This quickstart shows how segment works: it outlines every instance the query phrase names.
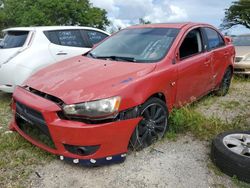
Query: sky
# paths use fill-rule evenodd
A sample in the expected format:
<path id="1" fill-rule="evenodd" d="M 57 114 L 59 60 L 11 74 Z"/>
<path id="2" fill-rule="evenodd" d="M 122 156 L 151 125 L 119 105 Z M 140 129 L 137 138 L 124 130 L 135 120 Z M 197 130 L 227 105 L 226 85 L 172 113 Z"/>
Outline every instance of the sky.
<path id="1" fill-rule="evenodd" d="M 139 18 L 142 18 L 153 23 L 180 22 L 187 21 L 198 22 L 202 22 L 211 24 L 218 28 L 222 21 L 224 17 L 225 8 L 229 8 L 231 4 L 234 0 L 170 0 L 89 0 L 95 6 L 104 9 L 108 12 L 108 17 L 113 27 L 116 28 L 120 27 L 123 28 L 134 24 L 138 24 Z M 229 31 L 230 34 L 237 34 L 250 33 L 245 27 L 237 26 Z"/>

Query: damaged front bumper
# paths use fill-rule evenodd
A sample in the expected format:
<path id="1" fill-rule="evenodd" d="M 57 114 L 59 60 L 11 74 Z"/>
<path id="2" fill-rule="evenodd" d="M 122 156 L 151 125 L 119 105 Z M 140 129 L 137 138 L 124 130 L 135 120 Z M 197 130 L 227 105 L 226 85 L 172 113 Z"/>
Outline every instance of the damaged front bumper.
<path id="1" fill-rule="evenodd" d="M 80 164 L 97 166 L 107 164 L 123 162 L 125 159 L 128 148 L 128 144 L 131 136 L 135 128 L 141 119 L 140 117 L 124 120 L 119 120 L 111 122 L 98 124 L 89 124 L 81 122 L 62 119 L 58 116 L 58 112 L 62 110 L 57 104 L 51 101 L 34 94 L 20 87 L 17 87 L 13 96 L 13 109 L 14 117 L 10 125 L 10 129 L 15 130 L 27 140 L 33 144 L 53 154 L 58 155 L 61 160 L 69 161 Z M 44 142 L 39 138 L 45 138 L 48 139 Z"/>

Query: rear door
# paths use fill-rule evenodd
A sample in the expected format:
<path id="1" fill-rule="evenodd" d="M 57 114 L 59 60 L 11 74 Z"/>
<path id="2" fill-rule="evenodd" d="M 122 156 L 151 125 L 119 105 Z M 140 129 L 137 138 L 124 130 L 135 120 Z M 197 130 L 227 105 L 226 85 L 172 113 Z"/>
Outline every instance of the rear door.
<path id="1" fill-rule="evenodd" d="M 68 30 L 62 30 L 46 31 L 44 32 L 46 36 L 50 41 L 49 49 L 56 61 L 60 61 L 68 58 L 82 54 L 83 54 L 91 49 L 91 45 L 88 42 L 84 37 L 82 30 L 78 29 L 72 29 Z"/>
<path id="2" fill-rule="evenodd" d="M 176 102 L 177 106 L 183 105 L 187 103 L 191 102 L 195 100 L 209 91 L 212 87 L 212 76 L 211 57 L 211 53 L 205 51 L 204 46 L 204 36 L 203 36 L 200 28 L 195 28 L 187 33 L 180 46 L 178 52 L 178 58 L 177 62 L 178 66 L 178 72 L 177 91 Z"/>
<path id="3" fill-rule="evenodd" d="M 207 39 L 207 47 L 206 45 L 207 51 L 209 51 L 211 54 L 211 59 L 213 74 L 213 76 L 214 88 L 216 84 L 216 80 L 221 80 L 220 75 L 224 75 L 224 72 L 227 65 L 228 64 L 226 63 L 231 61 L 231 56 L 230 51 L 227 47 L 223 38 L 220 33 L 213 29 L 208 27 L 207 27 L 203 29 L 206 35 Z"/>

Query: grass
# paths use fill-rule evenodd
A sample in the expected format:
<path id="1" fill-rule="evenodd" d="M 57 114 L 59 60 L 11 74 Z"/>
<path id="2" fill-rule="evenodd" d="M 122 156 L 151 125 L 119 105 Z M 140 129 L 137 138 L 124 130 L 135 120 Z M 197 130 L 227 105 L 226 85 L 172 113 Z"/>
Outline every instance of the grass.
<path id="1" fill-rule="evenodd" d="M 8 125 L 12 117 L 10 107 L 9 107 L 11 100 L 11 96 L 6 94 L 0 93 L 0 175 L 0 187 L 27 187 L 27 183 L 26 181 L 33 169 L 37 165 L 42 165 L 53 159 L 54 157 L 46 152 L 41 150 L 29 143 L 16 133 L 11 133 L 8 129 Z"/>
<path id="2" fill-rule="evenodd" d="M 250 184 L 245 183 L 240 181 L 235 177 L 233 177 L 232 180 L 235 185 L 240 188 L 250 188 Z"/>
<path id="3" fill-rule="evenodd" d="M 220 105 L 225 109 L 233 110 L 233 109 L 241 106 L 241 103 L 238 101 L 231 100 L 233 101 L 221 102 L 220 101 Z"/>
<path id="4" fill-rule="evenodd" d="M 210 140 L 216 135 L 222 132 L 229 130 L 245 130 L 249 129 L 249 126 L 245 121 L 246 118 L 244 116 L 235 118 L 232 123 L 227 123 L 223 121 L 218 118 L 212 117 L 208 118 L 203 115 L 195 110 L 195 104 L 180 108 L 182 109 L 176 109 L 171 113 L 169 121 L 170 127 L 170 129 L 166 136 L 169 138 L 175 138 L 178 134 L 183 133 L 190 132 L 196 137 L 202 140 Z"/>

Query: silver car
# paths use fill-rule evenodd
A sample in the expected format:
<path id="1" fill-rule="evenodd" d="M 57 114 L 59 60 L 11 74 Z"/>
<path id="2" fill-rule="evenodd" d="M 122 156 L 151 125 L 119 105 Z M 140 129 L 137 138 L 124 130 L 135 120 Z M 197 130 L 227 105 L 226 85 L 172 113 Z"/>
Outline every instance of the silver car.
<path id="1" fill-rule="evenodd" d="M 235 74 L 239 74 L 250 75 L 250 34 L 248 35 L 241 35 L 233 38 L 233 42 L 235 46 L 236 52 L 236 57 L 235 61 L 234 72 Z"/>

